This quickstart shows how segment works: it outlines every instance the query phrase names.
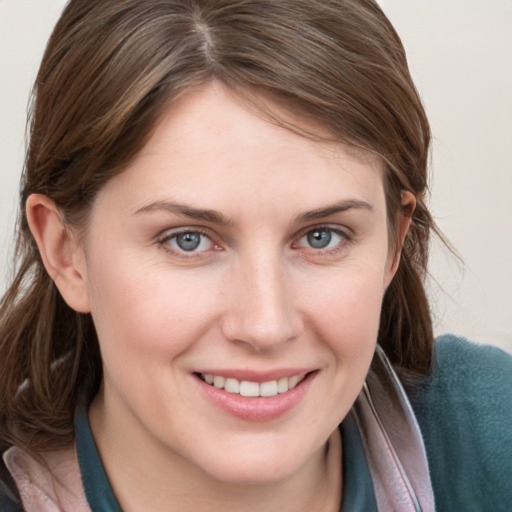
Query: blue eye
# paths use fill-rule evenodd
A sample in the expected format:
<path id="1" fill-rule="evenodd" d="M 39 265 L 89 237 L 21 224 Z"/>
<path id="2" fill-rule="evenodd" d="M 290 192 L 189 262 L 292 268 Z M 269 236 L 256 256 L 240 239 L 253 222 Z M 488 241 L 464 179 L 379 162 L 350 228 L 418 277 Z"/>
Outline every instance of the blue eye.
<path id="1" fill-rule="evenodd" d="M 321 250 L 324 249 L 329 249 L 337 247 L 343 240 L 345 237 L 341 231 L 330 228 L 320 227 L 309 231 L 299 239 L 299 245 Z"/>
<path id="2" fill-rule="evenodd" d="M 307 233 L 306 237 L 308 242 L 311 247 L 315 248 L 322 249 L 328 246 L 332 239 L 332 235 L 330 231 L 324 230 L 315 230 Z"/>
<path id="3" fill-rule="evenodd" d="M 170 245 L 173 250 L 181 252 L 189 252 L 187 253 L 205 251 L 209 249 L 213 246 L 213 242 L 205 235 L 197 231 L 184 231 L 170 235 L 161 242 Z"/>

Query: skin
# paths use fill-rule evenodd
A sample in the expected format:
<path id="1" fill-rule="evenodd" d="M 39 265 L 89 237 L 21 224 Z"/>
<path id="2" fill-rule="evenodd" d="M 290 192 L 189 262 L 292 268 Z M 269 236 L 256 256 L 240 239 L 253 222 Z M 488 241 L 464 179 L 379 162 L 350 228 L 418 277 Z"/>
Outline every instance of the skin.
<path id="1" fill-rule="evenodd" d="M 26 203 L 29 222 L 47 268 L 68 304 L 78 311 L 91 312 L 98 333 L 104 366 L 104 382 L 89 411 L 92 430 L 108 475 L 123 510 L 234 510 L 239 511 L 338 510 L 341 498 L 341 452 L 338 428 L 360 391 L 375 348 L 382 299 L 398 265 L 398 253 L 389 246 L 382 166 L 377 158 L 338 145 L 317 143 L 271 124 L 246 109 L 237 98 L 217 83 L 187 93 L 167 109 L 151 139 L 129 167 L 101 190 L 93 206 L 83 245 L 62 223 L 58 208 L 46 197 L 33 194 Z M 303 399 L 288 412 L 268 421 L 251 421 L 225 413 L 204 394 L 195 372 L 207 368 L 261 372 L 284 368 L 302 368 L 315 372 Z M 191 252 L 182 251 L 177 243 L 176 232 L 200 233 L 201 246 Z M 316 230 L 332 239 L 326 248 L 313 248 L 307 235 Z M 398 239 L 403 240 L 410 221 L 403 217 Z M 405 192 L 402 204 L 414 207 L 414 198 Z M 197 209 L 216 212 L 216 217 L 197 214 Z"/>

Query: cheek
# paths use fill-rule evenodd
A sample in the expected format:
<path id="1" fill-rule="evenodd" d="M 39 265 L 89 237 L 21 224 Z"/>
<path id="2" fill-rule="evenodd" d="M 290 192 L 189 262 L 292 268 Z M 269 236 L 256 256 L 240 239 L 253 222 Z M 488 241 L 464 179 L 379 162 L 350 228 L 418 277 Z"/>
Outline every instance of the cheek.
<path id="1" fill-rule="evenodd" d="M 308 291 L 304 290 L 304 300 L 302 308 L 316 332 L 316 338 L 322 341 L 329 348 L 331 356 L 336 359 L 336 366 L 343 367 L 349 362 L 352 369 L 359 368 L 359 373 L 365 373 L 373 354 L 377 340 L 384 289 L 383 284 L 383 270 L 378 268 L 374 270 L 365 266 L 351 266 L 350 270 L 342 268 L 337 275 L 328 280 L 324 280 L 324 286 L 318 287 L 307 286 Z"/>
<path id="2" fill-rule="evenodd" d="M 343 268 L 331 273 L 329 277 L 321 281 L 321 285 L 305 282 L 303 290 L 303 311 L 311 311 L 326 318 L 326 325 L 338 325 L 348 332 L 365 330 L 365 323 L 370 330 L 374 330 L 379 321 L 380 312 L 384 291 L 384 271 L 380 268 L 371 268 L 362 265 L 352 265 L 348 268 Z"/>
<path id="3" fill-rule="evenodd" d="M 135 358 L 139 361 L 146 359 L 155 359 L 163 363 L 178 356 L 204 334 L 215 313 L 213 297 L 208 292 L 208 279 L 182 278 L 163 269 L 152 270 L 136 263 L 125 262 L 123 266 L 118 259 L 116 267 L 104 262 L 91 269 L 95 279 L 90 287 L 91 309 L 93 318 L 98 334 L 104 360 L 108 359 L 110 354 L 113 361 L 120 357 L 120 364 L 134 363 L 129 358 Z"/>

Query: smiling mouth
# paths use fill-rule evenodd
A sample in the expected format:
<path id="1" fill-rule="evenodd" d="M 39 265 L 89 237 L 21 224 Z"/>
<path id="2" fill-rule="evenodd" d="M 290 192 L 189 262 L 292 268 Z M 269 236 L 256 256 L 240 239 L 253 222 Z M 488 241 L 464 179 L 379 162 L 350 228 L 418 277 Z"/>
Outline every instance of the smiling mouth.
<path id="1" fill-rule="evenodd" d="M 222 389 L 228 393 L 246 397 L 271 397 L 288 392 L 296 387 L 299 383 L 303 381 L 307 374 L 303 374 L 290 377 L 284 377 L 277 380 L 273 380 L 261 383 L 251 381 L 241 380 L 210 374 L 199 373 L 198 376 L 206 383 L 218 389 Z"/>

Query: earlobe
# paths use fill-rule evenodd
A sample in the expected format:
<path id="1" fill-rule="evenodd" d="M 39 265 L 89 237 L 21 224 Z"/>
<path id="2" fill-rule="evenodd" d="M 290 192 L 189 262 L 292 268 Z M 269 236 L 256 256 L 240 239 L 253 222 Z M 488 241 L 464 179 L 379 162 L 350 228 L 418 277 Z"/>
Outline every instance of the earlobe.
<path id="1" fill-rule="evenodd" d="M 26 204 L 26 213 L 29 227 L 38 247 L 41 258 L 47 272 L 54 282 L 66 303 L 73 309 L 82 313 L 90 312 L 86 283 L 84 279 L 84 269 L 82 251 L 69 229 L 67 229 L 62 219 L 60 210 L 53 201 L 43 194 L 31 194 L 28 198 Z"/>

